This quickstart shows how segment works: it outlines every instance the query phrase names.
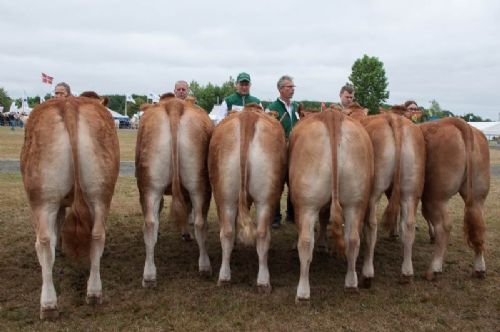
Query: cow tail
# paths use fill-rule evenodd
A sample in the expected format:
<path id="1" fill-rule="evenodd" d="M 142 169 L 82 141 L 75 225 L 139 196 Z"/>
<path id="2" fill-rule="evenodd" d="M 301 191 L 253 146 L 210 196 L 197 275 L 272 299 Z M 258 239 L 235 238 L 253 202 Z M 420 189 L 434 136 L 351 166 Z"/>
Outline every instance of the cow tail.
<path id="1" fill-rule="evenodd" d="M 386 230 L 391 231 L 397 228 L 398 217 L 400 214 L 401 206 L 400 208 L 401 194 L 400 188 L 401 186 L 401 162 L 402 140 L 402 118 L 389 113 L 385 115 L 392 130 L 395 145 L 394 168 L 391 193 L 389 198 L 388 205 L 383 215 L 382 222 Z"/>
<path id="2" fill-rule="evenodd" d="M 330 223 L 332 226 L 332 234 L 335 241 L 335 245 L 337 250 L 340 254 L 344 252 L 345 245 L 344 238 L 344 231 L 343 227 L 344 221 L 342 210 L 339 201 L 339 183 L 338 160 L 338 149 L 340 145 L 341 135 L 340 135 L 343 116 L 340 112 L 329 111 L 322 113 L 326 115 L 322 117 L 328 130 L 330 140 L 330 144 L 332 161 L 332 198 L 330 208 Z"/>
<path id="3" fill-rule="evenodd" d="M 178 102 L 174 103 L 169 103 L 166 109 L 169 119 L 171 135 L 172 171 L 172 198 L 171 217 L 176 221 L 177 225 L 180 229 L 184 229 L 187 225 L 188 211 L 181 185 L 179 161 L 178 134 L 178 129 L 181 117 L 184 111 L 184 107 L 182 103 Z"/>
<path id="4" fill-rule="evenodd" d="M 253 137 L 255 132 L 255 127 L 257 119 L 257 115 L 251 112 L 243 112 L 239 115 L 240 123 L 240 182 L 238 206 L 238 224 L 239 228 L 238 237 L 240 241 L 246 245 L 250 245 L 255 242 L 256 232 L 256 228 L 251 218 L 247 200 L 248 182 L 248 154 L 249 144 Z"/>
<path id="5" fill-rule="evenodd" d="M 60 110 L 60 116 L 64 119 L 64 123 L 68 132 L 71 145 L 72 153 L 74 177 L 74 199 L 70 211 L 67 215 L 64 222 L 62 232 L 62 241 L 64 251 L 71 256 L 76 257 L 87 257 L 90 252 L 91 235 L 93 226 L 93 219 L 90 213 L 89 207 L 85 199 L 80 180 L 80 165 L 78 149 L 78 129 L 79 115 L 78 106 L 75 99 L 71 98 L 66 101 L 66 108 Z"/>
<path id="6" fill-rule="evenodd" d="M 465 121 L 457 119 L 455 127 L 456 126 L 460 131 L 465 144 L 466 152 L 466 191 L 464 199 L 465 200 L 464 217 L 464 234 L 467 244 L 478 253 L 484 251 L 484 241 L 485 225 L 483 221 L 482 210 L 474 203 L 473 192 L 473 165 L 474 135 L 471 126 L 466 123 Z"/>

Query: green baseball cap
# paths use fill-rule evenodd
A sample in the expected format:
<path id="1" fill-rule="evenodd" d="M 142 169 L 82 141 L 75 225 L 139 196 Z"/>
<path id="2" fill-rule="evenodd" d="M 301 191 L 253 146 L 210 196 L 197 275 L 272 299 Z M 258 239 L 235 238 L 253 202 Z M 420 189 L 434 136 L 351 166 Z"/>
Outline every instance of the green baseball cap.
<path id="1" fill-rule="evenodd" d="M 239 73 L 237 77 L 237 82 L 245 81 L 249 82 L 251 81 L 250 76 L 248 73 L 242 72 L 243 73 Z"/>

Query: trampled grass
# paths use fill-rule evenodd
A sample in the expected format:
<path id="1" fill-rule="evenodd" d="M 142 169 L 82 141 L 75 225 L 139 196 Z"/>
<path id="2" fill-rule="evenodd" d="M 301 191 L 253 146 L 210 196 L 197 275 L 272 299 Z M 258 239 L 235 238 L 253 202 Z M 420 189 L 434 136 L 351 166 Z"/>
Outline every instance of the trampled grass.
<path id="1" fill-rule="evenodd" d="M 485 280 L 471 279 L 472 252 L 464 243 L 462 231 L 462 201 L 456 196 L 449 205 L 454 225 L 442 276 L 434 283 L 420 278 L 430 262 L 432 249 L 427 236 L 427 227 L 419 214 L 419 228 L 413 250 L 415 275 L 412 285 L 402 285 L 398 283 L 402 252 L 401 244 L 380 232 L 375 257 L 376 276 L 371 289 L 361 289 L 359 294 L 344 293 L 343 286 L 346 264 L 344 259 L 315 253 L 311 267 L 311 301 L 309 305 L 297 305 L 294 301 L 299 274 L 298 250 L 292 248 L 296 239 L 296 232 L 293 224 L 285 224 L 280 230 L 273 230 L 269 261 L 273 291 L 269 296 L 256 293 L 255 283 L 258 265 L 255 249 L 237 244 L 232 256 L 232 285 L 220 289 L 216 284 L 221 257 L 216 213 L 213 201 L 210 210 L 208 247 L 214 273 L 210 279 L 199 278 L 197 270 L 198 249 L 195 242 L 184 242 L 164 210 L 161 215 L 160 233 L 155 253 L 158 275 L 158 287 L 154 290 L 142 289 L 141 284 L 145 253 L 142 232 L 142 219 L 134 177 L 119 177 L 107 225 L 106 244 L 101 266 L 104 300 L 102 305 L 94 307 L 85 304 L 86 281 L 88 277 L 88 264 L 73 262 L 67 257 L 57 257 L 54 268 L 54 280 L 58 294 L 60 318 L 53 322 L 42 322 L 38 320 L 41 273 L 34 247 L 35 240 L 20 174 L 0 173 L 0 185 L 3 194 L 0 198 L 0 325 L 1 330 L 288 330 L 386 331 L 391 330 L 475 330 L 492 331 L 498 329 L 500 302 L 500 251 L 498 244 L 500 237 L 500 177 L 492 178 L 492 188 L 486 205 L 487 241 L 488 249 L 486 254 L 487 276 Z M 358 273 L 362 258 L 362 254 L 358 260 Z"/>

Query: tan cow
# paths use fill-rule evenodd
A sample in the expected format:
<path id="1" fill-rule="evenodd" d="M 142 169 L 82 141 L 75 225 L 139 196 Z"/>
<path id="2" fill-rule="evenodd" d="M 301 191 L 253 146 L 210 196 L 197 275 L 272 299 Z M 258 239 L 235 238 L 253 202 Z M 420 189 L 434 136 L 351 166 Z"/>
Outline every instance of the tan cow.
<path id="1" fill-rule="evenodd" d="M 384 213 L 382 223 L 390 230 L 397 229 L 398 218 L 401 225 L 400 229 L 404 250 L 404 256 L 401 273 L 403 282 L 408 282 L 414 274 L 412 262 L 412 248 L 414 240 L 417 208 L 421 197 L 424 183 L 425 161 L 425 144 L 423 136 L 419 128 L 409 120 L 397 114 L 402 113 L 405 109 L 401 107 L 393 107 L 390 112 L 372 116 L 367 116 L 367 110 L 356 104 L 343 111 L 352 117 L 358 119 L 368 132 L 371 140 L 374 152 L 374 184 L 370 198 L 369 209 L 365 223 L 365 237 L 366 243 L 363 268 L 362 270 L 363 286 L 369 287 L 374 276 L 373 258 L 375 245 L 377 237 L 377 205 L 382 195 L 387 192 L 389 199 L 388 205 Z"/>
<path id="2" fill-rule="evenodd" d="M 257 279 L 258 290 L 267 293 L 271 291 L 270 277 L 267 262 L 267 256 L 271 238 L 270 231 L 271 220 L 283 189 L 286 171 L 286 146 L 284 132 L 279 122 L 274 118 L 264 113 L 258 105 L 248 105 L 240 112 L 235 112 L 223 120 L 215 129 L 210 143 L 209 156 L 209 172 L 220 223 L 220 238 L 222 249 L 222 260 L 218 282 L 219 286 L 231 281 L 230 258 L 234 244 L 236 230 L 235 219 L 239 229 L 239 239 L 246 244 L 252 244 L 256 241 L 257 252 L 259 257 L 259 269 Z M 249 212 L 252 201 L 255 205 L 257 217 L 256 223 L 251 218 Z"/>
<path id="3" fill-rule="evenodd" d="M 435 231 L 435 248 L 431 264 L 426 274 L 427 279 L 431 280 L 435 279 L 437 274 L 442 272 L 442 267 L 447 244 L 449 239 L 452 221 L 448 215 L 447 206 L 448 200 L 458 192 L 462 197 L 465 203 L 464 216 L 464 232 L 468 245 L 472 247 L 475 253 L 474 264 L 474 274 L 478 277 L 485 277 L 485 263 L 483 258 L 485 225 L 483 213 L 484 203 L 489 192 L 490 180 L 489 149 L 485 136 L 478 130 L 470 126 L 463 120 L 456 118 L 445 118 L 440 120 L 419 124 L 425 138 L 427 159 L 426 164 L 425 184 L 422 199 L 422 212 L 430 226 L 430 234 L 432 239 Z"/>
<path id="4" fill-rule="evenodd" d="M 360 245 L 360 235 L 372 185 L 373 173 L 373 151 L 369 136 L 361 124 L 337 111 L 329 110 L 303 118 L 294 129 L 290 137 L 289 176 L 289 184 L 299 237 L 297 246 L 300 260 L 300 278 L 297 290 L 296 300 L 310 300 L 309 270 L 314 246 L 314 226 L 321 209 L 325 207 L 330 211 L 330 221 L 338 250 L 345 253 L 348 265 L 345 280 L 345 289 L 357 289 L 358 283 L 355 267 Z"/>
<path id="5" fill-rule="evenodd" d="M 80 97 L 70 97 L 61 99 L 53 99 L 37 106 L 31 114 L 26 126 L 25 139 L 21 154 L 21 170 L 32 213 L 32 220 L 36 233 L 36 250 L 42 270 L 42 283 L 40 319 L 53 318 L 57 316 L 57 297 L 52 278 L 52 270 L 55 258 L 55 248 L 61 230 L 64 249 L 70 254 L 77 256 L 90 256 L 90 274 L 87 285 L 87 303 L 102 303 L 102 288 L 99 269 L 105 240 L 105 221 L 108 216 L 111 200 L 119 169 L 119 144 L 112 118 L 107 109 L 98 102 L 90 98 Z M 65 207 L 69 207 L 69 213 L 65 216 Z"/>
<path id="6" fill-rule="evenodd" d="M 211 193 L 208 177 L 207 164 L 208 145 L 213 128 L 213 124 L 204 110 L 187 102 L 167 96 L 158 103 L 143 108 L 144 114 L 141 118 L 137 139 L 136 152 L 136 174 L 142 208 L 144 216 L 144 238 L 146 250 L 146 256 L 142 283 L 144 287 L 156 287 L 156 267 L 154 263 L 154 248 L 157 240 L 159 221 L 159 214 L 163 201 L 163 194 L 172 194 L 171 215 L 176 222 L 186 235 L 188 218 L 194 221 L 195 237 L 199 247 L 199 271 L 203 274 L 211 274 L 211 267 L 206 248 L 207 228 L 206 220 L 210 203 Z"/>

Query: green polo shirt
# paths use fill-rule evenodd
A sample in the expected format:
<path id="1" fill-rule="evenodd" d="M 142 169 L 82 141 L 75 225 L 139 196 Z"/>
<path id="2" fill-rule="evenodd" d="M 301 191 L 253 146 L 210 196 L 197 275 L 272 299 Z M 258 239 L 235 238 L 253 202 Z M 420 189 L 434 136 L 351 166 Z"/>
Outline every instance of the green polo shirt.
<path id="1" fill-rule="evenodd" d="M 244 106 L 248 104 L 253 103 L 259 104 L 261 103 L 259 99 L 249 94 L 247 95 L 240 95 L 239 93 L 235 92 L 224 99 L 226 103 L 227 107 L 229 111 L 231 110 L 233 105 L 240 106 Z"/>

